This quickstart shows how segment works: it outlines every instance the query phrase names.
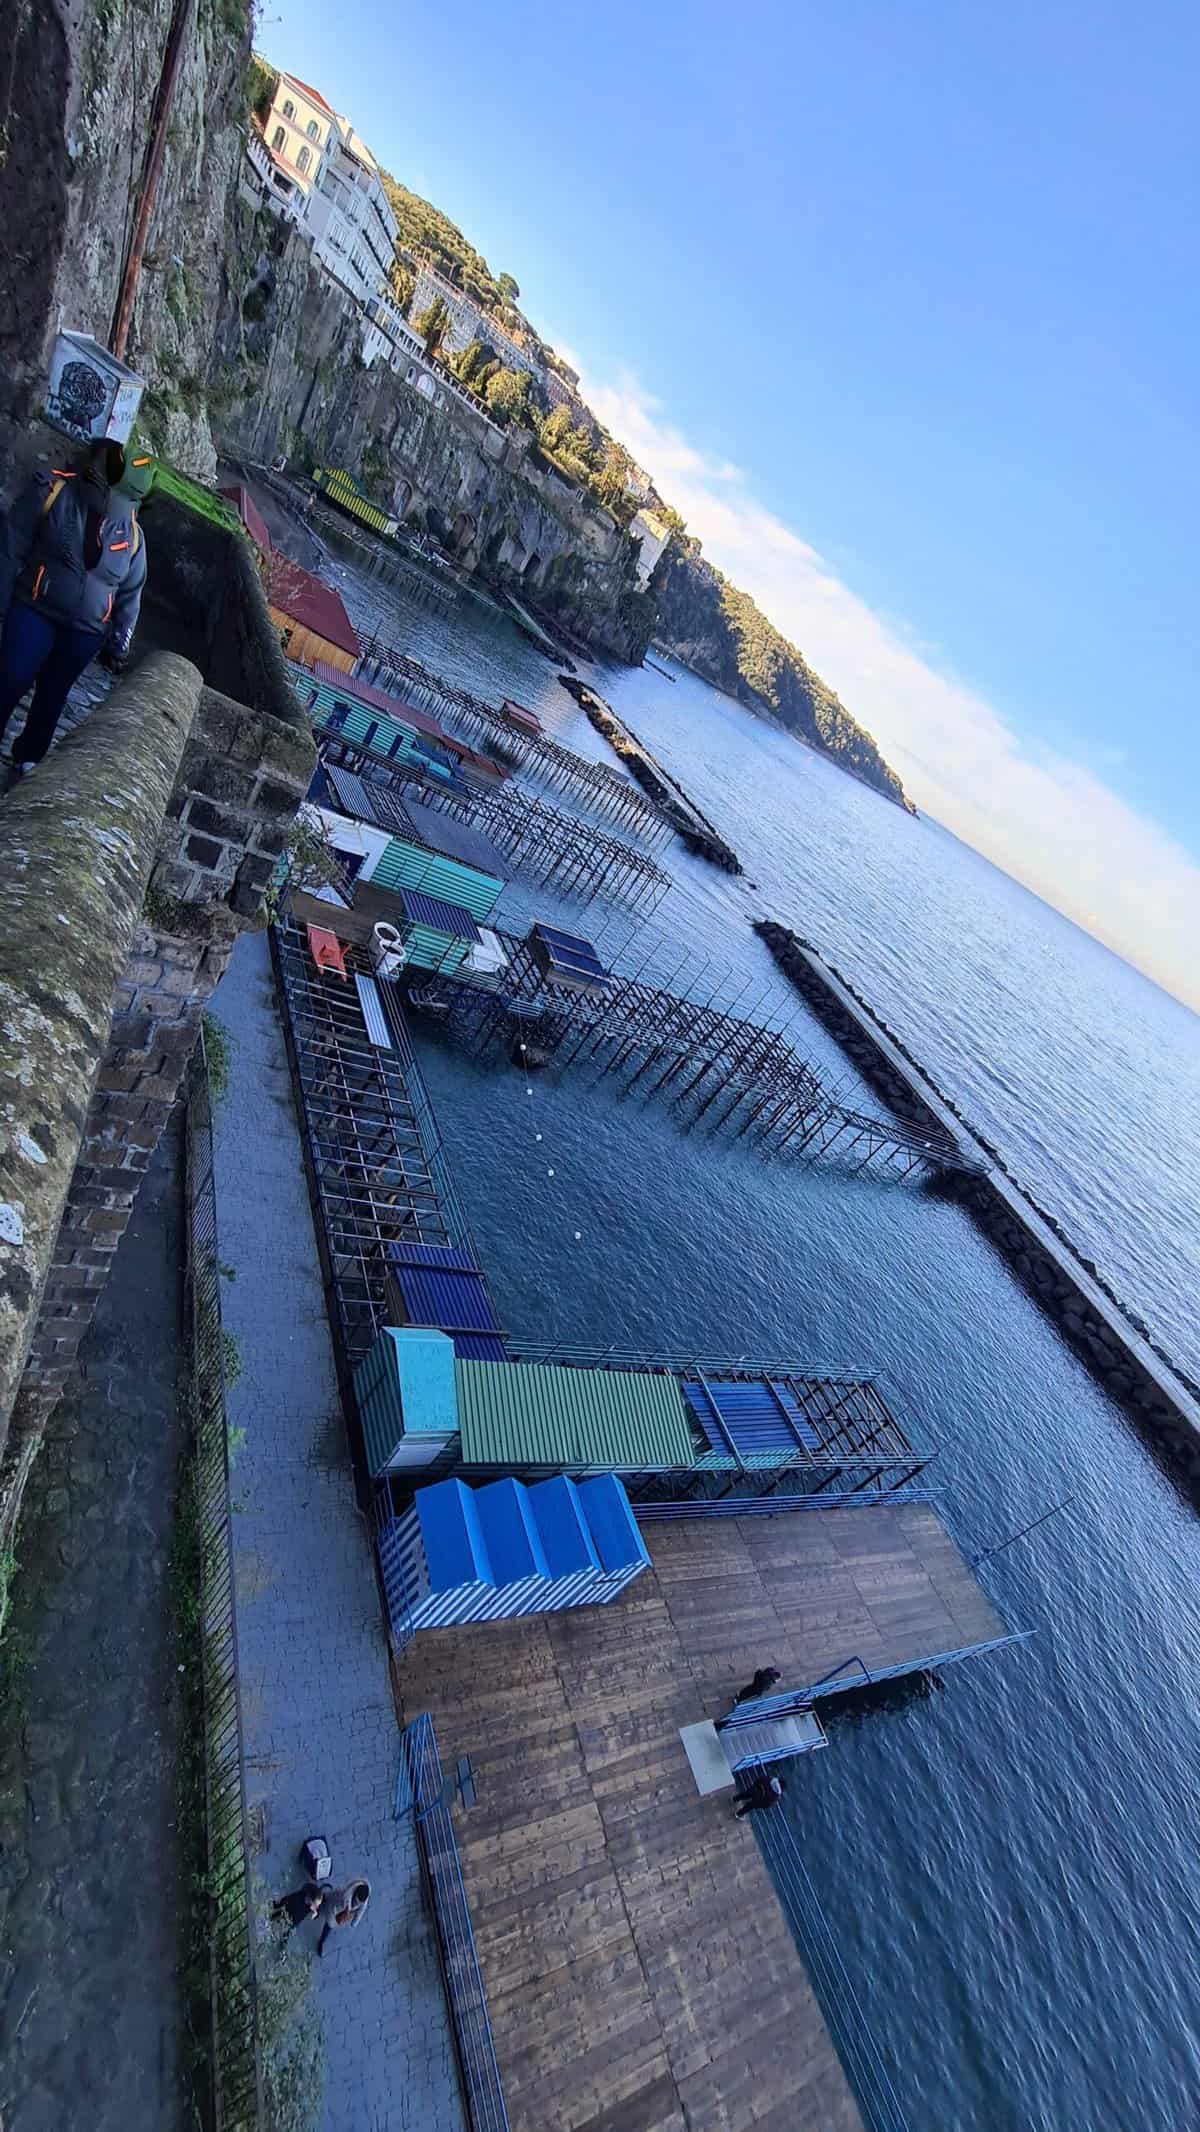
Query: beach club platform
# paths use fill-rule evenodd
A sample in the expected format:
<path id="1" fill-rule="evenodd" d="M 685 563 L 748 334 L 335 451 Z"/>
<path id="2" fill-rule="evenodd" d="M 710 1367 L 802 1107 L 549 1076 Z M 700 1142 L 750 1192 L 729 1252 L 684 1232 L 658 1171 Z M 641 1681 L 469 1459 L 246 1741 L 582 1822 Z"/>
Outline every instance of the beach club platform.
<path id="1" fill-rule="evenodd" d="M 1013 1641 L 930 1502 L 894 1501 L 866 1507 L 709 1515 L 715 1506 L 687 1506 L 674 1518 L 659 1504 L 641 1526 L 651 1563 L 610 1606 L 428 1630 L 394 1660 L 396 1684 L 413 1737 L 431 1721 L 444 1770 L 469 1757 L 471 1805 L 436 1806 L 432 1883 L 458 1888 L 462 1913 L 447 1936 L 459 1948 L 448 1968 L 464 1975 L 463 1929 L 479 1956 L 472 2019 L 486 2008 L 500 2108 L 510 2132 L 852 2132 L 882 2122 L 871 2086 L 888 2077 L 870 2034 L 848 2033 L 827 1990 L 828 2021 L 756 1840 L 756 1818 L 735 1819 L 733 1789 L 702 1793 L 680 1734 L 724 1714 L 760 1665 L 779 1668 L 782 1690 L 809 1690 L 824 1718 L 845 1690 Z M 791 1843 L 808 1770 L 800 1758 L 786 1764 L 790 1809 L 766 1817 L 773 1857 L 777 1833 Z M 456 1839 L 462 1874 L 445 1872 Z M 870 2024 L 869 1987 L 858 2020 Z"/>

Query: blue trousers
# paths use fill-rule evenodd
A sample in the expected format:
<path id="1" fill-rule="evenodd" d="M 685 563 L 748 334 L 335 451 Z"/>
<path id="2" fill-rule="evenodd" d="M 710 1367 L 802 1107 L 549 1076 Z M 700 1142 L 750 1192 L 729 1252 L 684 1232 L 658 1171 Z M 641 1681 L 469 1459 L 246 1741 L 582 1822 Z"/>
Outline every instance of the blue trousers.
<path id="1" fill-rule="evenodd" d="M 103 641 L 102 635 L 49 622 L 28 605 L 15 601 L 11 604 L 0 641 L 0 739 L 11 715 L 30 687 L 36 683 L 33 701 L 22 732 L 13 749 L 13 762 L 39 763 L 47 751 L 71 687 L 98 652 Z"/>

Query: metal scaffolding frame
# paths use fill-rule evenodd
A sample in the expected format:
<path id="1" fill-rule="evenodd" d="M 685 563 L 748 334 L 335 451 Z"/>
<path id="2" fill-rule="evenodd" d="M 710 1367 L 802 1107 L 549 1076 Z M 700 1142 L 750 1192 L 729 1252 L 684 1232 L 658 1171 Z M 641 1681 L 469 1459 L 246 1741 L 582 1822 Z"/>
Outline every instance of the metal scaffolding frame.
<path id="1" fill-rule="evenodd" d="M 827 1088 L 811 1064 L 793 1049 L 788 1028 L 778 1028 L 742 1016 L 717 997 L 694 998 L 612 971 L 602 987 L 570 992 L 547 983 L 524 938 L 500 935 L 509 963 L 500 981 L 483 988 L 457 976 L 439 976 L 414 996 L 414 1003 L 447 1014 L 481 1051 L 496 1043 L 509 1054 L 528 1045 L 563 1067 L 588 1062 L 598 1077 L 621 1076 L 623 1092 L 663 1096 L 690 1130 L 707 1118 L 712 1134 L 726 1127 L 770 1154 L 835 1155 L 856 1173 L 873 1166 L 898 1172 L 978 1169 L 949 1133 L 896 1118 L 872 1117 Z"/>
<path id="2" fill-rule="evenodd" d="M 604 830 L 520 791 L 478 787 L 450 787 L 326 727 L 319 738 L 318 753 L 339 803 L 360 818 L 405 838 L 413 832 L 394 802 L 413 789 L 423 803 L 480 829 L 514 870 L 589 902 L 601 893 L 623 900 L 647 917 L 655 911 L 671 884 L 669 875 L 650 855 Z"/>
<path id="3" fill-rule="evenodd" d="M 436 714 L 446 726 L 474 744 L 484 738 L 495 752 L 551 785 L 572 789 L 592 811 L 610 816 L 655 842 L 673 831 L 642 790 L 609 764 L 584 758 L 543 732 L 530 732 L 508 720 L 503 711 L 430 670 L 412 656 L 374 636 L 363 648 L 358 672 L 380 687 L 399 692 L 402 699 Z"/>
<path id="4" fill-rule="evenodd" d="M 472 1250 L 468 1227 L 442 1150 L 435 1117 L 398 1011 L 386 997 L 389 1045 L 372 1042 L 355 984 L 314 965 L 301 929 L 282 923 L 271 934 L 289 1059 L 302 1120 L 306 1158 L 330 1313 L 348 1371 L 367 1353 L 384 1321 L 390 1243 L 452 1244 Z"/>

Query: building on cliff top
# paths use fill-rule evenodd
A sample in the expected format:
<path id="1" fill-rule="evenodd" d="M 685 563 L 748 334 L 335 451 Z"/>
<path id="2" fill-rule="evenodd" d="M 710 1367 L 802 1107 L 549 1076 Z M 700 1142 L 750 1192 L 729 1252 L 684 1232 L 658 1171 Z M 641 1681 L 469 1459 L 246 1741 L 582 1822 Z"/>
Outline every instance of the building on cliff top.
<path id="1" fill-rule="evenodd" d="M 657 513 L 646 507 L 636 513 L 631 525 L 631 531 L 640 543 L 637 571 L 639 585 L 643 587 L 648 583 L 671 538 L 671 529 Z"/>
<path id="2" fill-rule="evenodd" d="M 348 119 L 336 113 L 319 92 L 289 73 L 280 73 L 265 122 L 252 121 L 246 153 L 269 203 L 305 227 L 321 267 L 361 304 L 372 306 L 388 296 L 398 230 L 374 157 Z"/>
<path id="3" fill-rule="evenodd" d="M 335 114 L 319 93 L 289 74 L 279 75 L 270 109 L 261 127 L 253 120 L 250 139 L 265 153 L 267 183 L 275 206 L 295 219 L 304 221 L 334 126 L 338 123 Z M 265 173 L 262 155 L 255 155 L 252 148 L 251 161 L 261 177 Z"/>
<path id="4" fill-rule="evenodd" d="M 409 304 L 409 317 L 420 318 L 438 299 L 444 304 L 450 320 L 443 345 L 448 352 L 457 354 L 476 339 L 490 343 L 504 367 L 525 371 L 545 389 L 548 375 L 540 360 L 471 297 L 451 283 L 426 260 L 419 260 L 413 294 Z"/>

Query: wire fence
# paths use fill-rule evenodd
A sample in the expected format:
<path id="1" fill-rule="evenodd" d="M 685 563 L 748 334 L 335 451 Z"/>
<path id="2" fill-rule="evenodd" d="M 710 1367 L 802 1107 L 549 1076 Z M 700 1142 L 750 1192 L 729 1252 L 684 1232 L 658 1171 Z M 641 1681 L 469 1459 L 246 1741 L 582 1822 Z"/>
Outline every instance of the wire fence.
<path id="1" fill-rule="evenodd" d="M 460 2071 L 473 2132 L 509 2132 L 509 2125 L 453 1823 L 432 1720 L 424 1713 L 407 1726 L 403 1735 L 395 1804 L 396 1816 L 412 1810 L 438 1931 L 446 1990 L 452 2017 Z"/>
<path id="2" fill-rule="evenodd" d="M 226 1344 L 222 1326 L 211 1098 L 202 1034 L 189 1072 L 187 1122 L 187 1273 L 185 1294 L 192 1408 L 191 1473 L 198 1565 L 198 1626 L 204 1730 L 204 1794 L 211 2014 L 211 2085 L 214 2132 L 258 2132 L 265 2126 L 261 2086 L 248 1833 L 236 1626 L 226 1392 Z"/>

